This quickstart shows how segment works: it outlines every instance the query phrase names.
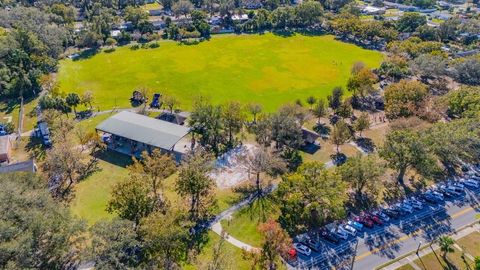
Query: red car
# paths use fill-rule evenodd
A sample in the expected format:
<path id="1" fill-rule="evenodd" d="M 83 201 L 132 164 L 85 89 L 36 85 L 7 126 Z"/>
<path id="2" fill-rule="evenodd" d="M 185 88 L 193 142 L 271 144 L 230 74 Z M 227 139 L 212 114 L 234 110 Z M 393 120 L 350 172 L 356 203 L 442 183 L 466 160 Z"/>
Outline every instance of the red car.
<path id="1" fill-rule="evenodd" d="M 362 224 L 366 227 L 368 228 L 372 228 L 374 226 L 374 222 L 370 219 L 366 217 L 358 217 L 358 216 L 354 218 L 354 221 L 358 222 Z"/>
<path id="2" fill-rule="evenodd" d="M 379 225 L 383 225 L 383 221 L 377 216 L 372 214 L 368 214 L 368 216 L 375 224 Z"/>

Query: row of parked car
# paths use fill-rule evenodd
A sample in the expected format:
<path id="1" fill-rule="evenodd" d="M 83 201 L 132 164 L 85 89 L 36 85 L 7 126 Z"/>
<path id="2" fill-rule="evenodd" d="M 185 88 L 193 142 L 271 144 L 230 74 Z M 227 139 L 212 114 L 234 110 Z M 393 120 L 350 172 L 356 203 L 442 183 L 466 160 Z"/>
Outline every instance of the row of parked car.
<path id="1" fill-rule="evenodd" d="M 312 251 L 319 252 L 321 248 L 321 239 L 325 240 L 333 244 L 337 244 L 343 240 L 347 240 L 351 237 L 356 237 L 358 232 L 360 232 L 367 228 L 371 229 L 375 226 L 381 226 L 393 219 L 398 219 L 406 215 L 414 213 L 416 211 L 423 209 L 426 203 L 437 204 L 444 202 L 446 198 L 457 198 L 465 192 L 465 189 L 476 189 L 480 188 L 480 165 L 471 166 L 465 174 L 463 178 L 456 178 L 441 185 L 432 187 L 422 194 L 405 199 L 390 206 L 380 208 L 374 211 L 368 212 L 361 212 L 359 215 L 351 214 L 349 219 L 339 224 L 338 222 L 329 224 L 315 232 L 311 232 L 297 236 L 294 243 L 293 248 L 299 253 L 307 256 L 311 256 Z"/>

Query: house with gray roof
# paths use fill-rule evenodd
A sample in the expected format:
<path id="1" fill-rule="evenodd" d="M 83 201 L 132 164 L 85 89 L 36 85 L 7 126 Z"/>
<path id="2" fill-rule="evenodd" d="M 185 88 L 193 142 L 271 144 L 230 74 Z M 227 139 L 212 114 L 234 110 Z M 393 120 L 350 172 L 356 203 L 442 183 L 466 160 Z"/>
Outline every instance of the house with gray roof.
<path id="1" fill-rule="evenodd" d="M 150 152 L 155 149 L 159 149 L 165 153 L 170 153 L 174 155 L 177 161 L 180 161 L 183 155 L 189 151 L 193 146 L 192 140 L 189 138 L 190 128 L 184 126 L 135 113 L 126 111 L 122 111 L 100 123 L 96 128 L 97 133 L 101 131 L 103 140 L 107 145 L 108 149 L 136 157 L 140 157 L 141 153 L 145 151 Z"/>

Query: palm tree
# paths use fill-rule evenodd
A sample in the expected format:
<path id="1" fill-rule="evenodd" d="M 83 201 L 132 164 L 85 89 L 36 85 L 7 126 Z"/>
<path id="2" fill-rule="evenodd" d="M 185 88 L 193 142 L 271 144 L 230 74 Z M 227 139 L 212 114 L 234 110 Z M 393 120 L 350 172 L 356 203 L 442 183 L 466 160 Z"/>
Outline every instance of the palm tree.
<path id="1" fill-rule="evenodd" d="M 447 253 L 451 253 L 454 252 L 453 246 L 454 242 L 454 241 L 451 237 L 447 236 L 443 236 L 438 239 L 438 241 L 439 245 L 442 252 L 442 257 L 447 264 L 450 265 L 450 264 L 447 258 Z"/>
<path id="2" fill-rule="evenodd" d="M 316 99 L 315 97 L 311 96 L 309 96 L 306 101 L 308 105 L 309 103 L 310 107 L 310 109 L 311 111 L 314 104 L 315 104 L 317 100 Z"/>

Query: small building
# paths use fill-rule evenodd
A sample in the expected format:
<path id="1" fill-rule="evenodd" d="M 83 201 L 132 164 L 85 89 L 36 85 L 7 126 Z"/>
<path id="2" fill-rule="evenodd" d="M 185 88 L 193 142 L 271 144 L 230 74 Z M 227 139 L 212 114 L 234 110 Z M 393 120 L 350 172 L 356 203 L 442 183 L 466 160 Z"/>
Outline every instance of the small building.
<path id="1" fill-rule="evenodd" d="M 190 132 L 189 128 L 184 126 L 126 111 L 122 111 L 100 123 L 95 130 L 103 133 L 102 137 L 108 148 L 115 151 L 132 156 L 139 157 L 143 151 L 151 152 L 155 149 L 159 149 L 165 153 L 170 153 L 174 155 L 177 161 L 180 161 L 183 155 L 189 151 L 193 146 L 192 140 L 186 137 Z"/>
<path id="2" fill-rule="evenodd" d="M 34 173 L 38 170 L 37 169 L 36 165 L 33 159 L 29 160 L 12 164 L 4 166 L 0 166 L 0 173 L 4 173 L 21 172 L 29 172 Z"/>
<path id="3" fill-rule="evenodd" d="M 376 7 L 372 6 L 366 6 L 362 8 L 362 13 L 368 15 L 381 15 L 385 14 L 386 10 L 385 8 Z"/>
<path id="4" fill-rule="evenodd" d="M 10 161 L 12 148 L 11 150 L 11 144 L 10 137 L 8 136 L 0 136 L 0 163 L 9 163 Z"/>
<path id="5" fill-rule="evenodd" d="M 184 125 L 187 118 L 188 118 L 189 114 L 185 112 L 171 113 L 168 111 L 163 111 L 157 118 L 157 119 L 169 122 L 175 124 L 180 125 Z"/>
<path id="6" fill-rule="evenodd" d="M 305 144 L 315 144 L 316 140 L 321 136 L 319 134 L 313 131 L 306 128 L 302 127 L 302 136 L 304 140 Z"/>

